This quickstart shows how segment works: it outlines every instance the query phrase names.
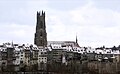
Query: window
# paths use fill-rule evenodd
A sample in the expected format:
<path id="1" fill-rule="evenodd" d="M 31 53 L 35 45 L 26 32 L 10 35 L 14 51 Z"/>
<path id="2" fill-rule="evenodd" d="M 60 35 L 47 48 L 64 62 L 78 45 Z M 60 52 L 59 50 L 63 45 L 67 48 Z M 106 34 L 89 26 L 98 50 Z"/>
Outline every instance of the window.
<path id="1" fill-rule="evenodd" d="M 23 54 L 23 52 L 20 53 Z"/>
<path id="2" fill-rule="evenodd" d="M 100 51 L 99 54 L 102 54 Z"/>
<path id="3" fill-rule="evenodd" d="M 23 55 L 20 56 L 23 57 Z"/>
<path id="4" fill-rule="evenodd" d="M 40 32 L 40 36 L 42 36 L 42 32 Z"/>
<path id="5" fill-rule="evenodd" d="M 48 54 L 46 52 L 43 54 Z"/>
<path id="6" fill-rule="evenodd" d="M 20 61 L 20 63 L 23 63 L 23 61 Z"/>
<path id="7" fill-rule="evenodd" d="M 43 23 L 44 22 L 40 21 L 40 28 L 43 28 Z"/>

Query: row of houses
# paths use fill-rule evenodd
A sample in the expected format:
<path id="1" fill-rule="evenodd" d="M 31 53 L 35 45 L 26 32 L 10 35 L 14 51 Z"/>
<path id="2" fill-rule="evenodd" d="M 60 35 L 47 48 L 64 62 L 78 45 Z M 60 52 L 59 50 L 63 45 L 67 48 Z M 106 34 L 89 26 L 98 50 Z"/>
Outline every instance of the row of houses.
<path id="1" fill-rule="evenodd" d="M 70 41 L 62 41 L 64 42 L 60 41 L 61 42 L 57 41 L 51 41 L 49 45 L 48 43 L 49 47 L 49 51 L 50 49 L 53 53 L 53 50 L 55 52 L 59 51 L 58 55 L 59 54 L 61 50 L 62 52 L 62 53 L 64 56 L 67 55 L 68 52 L 71 53 L 69 52 L 76 53 L 80 54 L 80 59 L 85 59 L 84 55 L 85 57 L 86 55 L 87 60 L 92 60 L 90 61 L 94 60 L 97 60 L 98 61 L 106 59 L 107 61 L 109 59 L 116 60 L 116 62 L 120 62 L 120 49 L 118 48 L 114 49 L 114 47 L 112 48 L 108 48 L 102 47 L 98 48 L 84 47 L 80 47 L 77 43 L 73 41 L 74 42 Z M 66 54 L 63 54 L 63 50 L 64 52 Z"/>
<path id="2" fill-rule="evenodd" d="M 18 71 L 23 68 L 25 68 L 29 70 L 30 70 L 31 67 L 36 65 L 38 66 L 38 70 L 42 70 L 40 68 L 40 64 L 43 63 L 47 63 L 47 51 L 44 47 L 44 49 L 39 47 L 38 49 L 38 47 L 34 45 L 35 46 L 31 45 L 26 44 L 28 45 L 22 44 L 24 45 L 22 45 L 10 43 L 3 43 L 3 45 L 0 45 L 0 54 L 1 52 L 0 57 L 0 62 L 1 70 L 5 70 L 10 71 L 8 70 L 12 71 L 13 70 Z"/>
<path id="3" fill-rule="evenodd" d="M 6 71 L 13 70 L 17 71 L 24 70 L 33 70 L 33 68 L 36 70 L 43 70 L 47 69 L 47 64 L 50 63 L 54 62 L 61 63 L 65 63 L 63 64 L 67 65 L 73 61 L 78 61 L 76 62 L 80 63 L 85 60 L 92 61 L 102 61 L 106 60 L 110 62 L 120 62 L 120 51 L 119 49 L 113 50 L 113 48 L 98 48 L 84 47 L 80 47 L 76 42 L 72 41 L 48 41 L 48 43 L 47 47 L 38 47 L 35 45 L 21 44 L 23 45 L 18 44 L 8 43 L 4 43 L 1 45 L 0 46 L 0 67 L 1 71 L 8 70 Z M 37 69 L 35 69 L 36 67 Z"/>

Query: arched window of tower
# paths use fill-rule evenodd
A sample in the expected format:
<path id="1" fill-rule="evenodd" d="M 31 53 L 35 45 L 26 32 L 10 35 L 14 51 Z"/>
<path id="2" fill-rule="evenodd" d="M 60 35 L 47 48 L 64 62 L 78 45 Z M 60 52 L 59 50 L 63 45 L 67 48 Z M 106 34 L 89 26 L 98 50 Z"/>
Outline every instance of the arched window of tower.
<path id="1" fill-rule="evenodd" d="M 41 37 L 43 35 L 41 30 L 40 35 Z"/>
<path id="2" fill-rule="evenodd" d="M 40 21 L 40 28 L 43 28 L 43 23 L 44 22 Z"/>

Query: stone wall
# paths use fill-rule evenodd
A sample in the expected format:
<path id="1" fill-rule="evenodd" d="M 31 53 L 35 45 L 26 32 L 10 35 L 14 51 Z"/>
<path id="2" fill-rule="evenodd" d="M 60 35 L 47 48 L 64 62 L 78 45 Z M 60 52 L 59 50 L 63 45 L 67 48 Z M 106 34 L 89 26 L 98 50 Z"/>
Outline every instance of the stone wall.
<path id="1" fill-rule="evenodd" d="M 90 71 L 94 71 L 100 74 L 117 74 L 120 70 L 120 63 L 116 63 L 108 62 L 101 62 L 96 61 L 92 62 L 88 62 L 88 67 Z"/>

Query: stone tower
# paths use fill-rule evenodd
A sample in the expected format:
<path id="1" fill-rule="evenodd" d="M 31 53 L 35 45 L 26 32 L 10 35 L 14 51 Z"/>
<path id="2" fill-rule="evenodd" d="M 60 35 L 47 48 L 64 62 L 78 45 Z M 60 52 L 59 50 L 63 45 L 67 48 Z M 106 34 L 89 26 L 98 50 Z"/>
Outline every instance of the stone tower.
<path id="1" fill-rule="evenodd" d="M 45 18 L 45 12 L 41 11 L 43 12 L 37 12 L 37 17 L 36 30 L 34 41 L 34 44 L 40 47 L 46 47 L 47 45 L 47 35 L 46 31 Z"/>

